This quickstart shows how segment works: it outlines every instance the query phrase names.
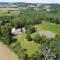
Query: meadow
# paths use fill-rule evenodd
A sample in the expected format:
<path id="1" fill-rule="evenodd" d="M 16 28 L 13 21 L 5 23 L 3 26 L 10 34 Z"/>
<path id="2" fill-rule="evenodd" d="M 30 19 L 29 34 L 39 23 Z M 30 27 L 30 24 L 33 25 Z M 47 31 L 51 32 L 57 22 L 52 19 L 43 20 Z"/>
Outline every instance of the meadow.
<path id="1" fill-rule="evenodd" d="M 45 30 L 50 31 L 55 33 L 60 34 L 60 24 L 51 23 L 43 22 L 45 23 L 35 25 L 36 28 L 41 31 L 41 30 Z"/>

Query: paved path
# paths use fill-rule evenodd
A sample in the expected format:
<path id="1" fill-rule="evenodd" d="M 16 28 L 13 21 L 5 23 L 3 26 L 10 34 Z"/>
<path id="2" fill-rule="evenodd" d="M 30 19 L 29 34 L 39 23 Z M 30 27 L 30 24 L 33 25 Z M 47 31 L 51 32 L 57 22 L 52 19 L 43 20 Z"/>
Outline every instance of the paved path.
<path id="1" fill-rule="evenodd" d="M 18 60 L 18 59 L 16 55 L 17 54 L 15 54 L 5 45 L 1 42 L 0 43 L 0 60 Z"/>

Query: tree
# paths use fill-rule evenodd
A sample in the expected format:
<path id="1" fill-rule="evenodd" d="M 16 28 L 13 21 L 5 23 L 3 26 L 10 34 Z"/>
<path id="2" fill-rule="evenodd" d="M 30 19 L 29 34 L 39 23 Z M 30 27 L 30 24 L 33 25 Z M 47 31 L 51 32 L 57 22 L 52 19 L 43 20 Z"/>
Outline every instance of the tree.
<path id="1" fill-rule="evenodd" d="M 38 34 L 36 34 L 33 39 L 36 43 L 40 43 L 40 42 L 42 39 L 40 35 Z"/>
<path id="2" fill-rule="evenodd" d="M 46 37 L 44 36 L 40 36 L 40 34 L 36 34 L 33 38 L 33 39 L 36 43 L 40 43 L 41 44 L 45 42 L 46 42 Z"/>
<path id="3" fill-rule="evenodd" d="M 28 60 L 28 55 L 26 54 L 25 53 L 24 60 Z"/>
<path id="4" fill-rule="evenodd" d="M 32 33 L 36 32 L 36 31 L 35 27 L 30 26 L 26 26 L 26 30 L 30 33 Z"/>
<path id="5" fill-rule="evenodd" d="M 26 37 L 28 41 L 32 41 L 32 39 L 29 32 L 28 31 Z"/>

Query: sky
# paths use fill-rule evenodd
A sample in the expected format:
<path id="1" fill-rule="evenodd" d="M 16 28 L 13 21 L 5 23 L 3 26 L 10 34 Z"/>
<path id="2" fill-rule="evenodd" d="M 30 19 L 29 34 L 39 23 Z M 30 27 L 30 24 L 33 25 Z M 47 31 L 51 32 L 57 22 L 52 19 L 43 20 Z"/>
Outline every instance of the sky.
<path id="1" fill-rule="evenodd" d="M 0 2 L 22 2 L 33 3 L 60 3 L 60 0 L 0 0 Z"/>

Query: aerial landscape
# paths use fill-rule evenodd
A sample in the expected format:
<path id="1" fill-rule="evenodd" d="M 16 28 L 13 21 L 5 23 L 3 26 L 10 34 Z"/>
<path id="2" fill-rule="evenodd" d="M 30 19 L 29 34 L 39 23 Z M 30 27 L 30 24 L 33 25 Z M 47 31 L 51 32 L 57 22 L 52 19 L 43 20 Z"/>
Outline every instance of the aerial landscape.
<path id="1" fill-rule="evenodd" d="M 4 1 L 0 1 L 0 60 L 60 60 L 60 4 L 59 0 L 58 0 L 54 2 L 50 0 L 48 0 L 50 2 L 46 2 L 47 0 L 46 1 L 42 2 L 42 0 L 40 1 L 38 0 L 34 2 L 34 0 L 32 2 L 27 0 L 25 1 L 10 1 L 12 2 L 5 0 Z"/>

